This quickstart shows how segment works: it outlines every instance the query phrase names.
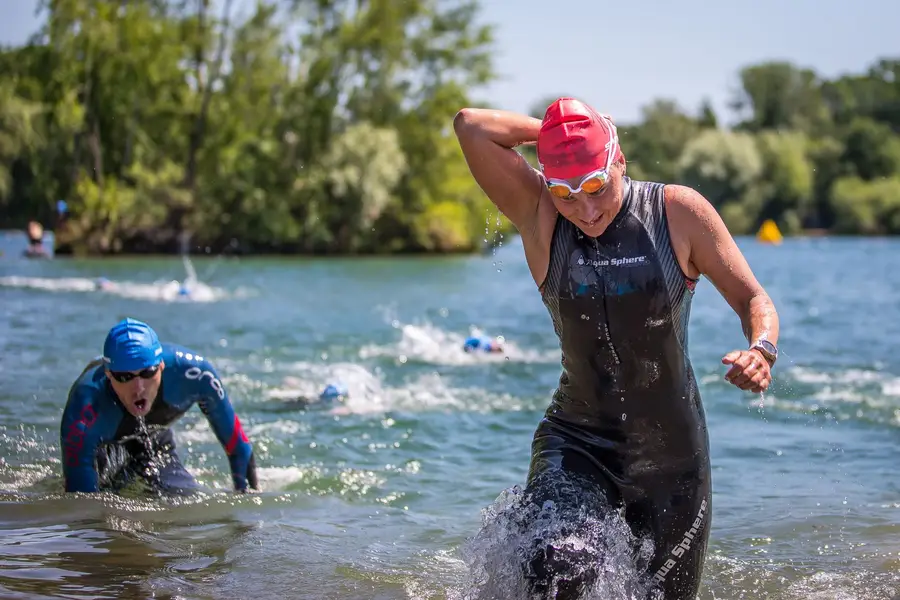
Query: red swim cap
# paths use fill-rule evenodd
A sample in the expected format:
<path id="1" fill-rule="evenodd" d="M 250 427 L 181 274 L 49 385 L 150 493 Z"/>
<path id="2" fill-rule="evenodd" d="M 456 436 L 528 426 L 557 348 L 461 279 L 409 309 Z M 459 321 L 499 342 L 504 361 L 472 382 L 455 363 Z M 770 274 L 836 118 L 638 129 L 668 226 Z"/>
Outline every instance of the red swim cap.
<path id="1" fill-rule="evenodd" d="M 545 113 L 537 140 L 537 157 L 546 179 L 569 179 L 582 176 L 597 170 L 606 168 L 609 163 L 610 152 L 614 153 L 612 163 L 625 159 L 619 146 L 616 128 L 610 119 L 600 115 L 589 106 L 573 98 L 560 98 L 548 107 Z"/>

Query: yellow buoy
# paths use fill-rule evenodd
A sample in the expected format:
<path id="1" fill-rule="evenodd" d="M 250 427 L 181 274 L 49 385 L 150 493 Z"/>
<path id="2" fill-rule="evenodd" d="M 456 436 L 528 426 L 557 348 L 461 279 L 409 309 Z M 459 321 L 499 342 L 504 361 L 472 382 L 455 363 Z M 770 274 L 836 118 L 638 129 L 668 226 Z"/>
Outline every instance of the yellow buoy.
<path id="1" fill-rule="evenodd" d="M 757 240 L 762 243 L 779 244 L 783 241 L 783 237 L 776 223 L 773 220 L 769 219 L 762 223 L 757 233 Z"/>

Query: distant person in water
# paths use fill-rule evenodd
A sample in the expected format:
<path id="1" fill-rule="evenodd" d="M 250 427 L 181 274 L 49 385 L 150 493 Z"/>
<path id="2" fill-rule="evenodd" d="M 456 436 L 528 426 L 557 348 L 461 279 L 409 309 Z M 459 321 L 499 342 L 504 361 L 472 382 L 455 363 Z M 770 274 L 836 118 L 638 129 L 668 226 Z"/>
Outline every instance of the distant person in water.
<path id="1" fill-rule="evenodd" d="M 99 291 L 105 291 L 113 287 L 113 285 L 111 281 L 105 277 L 101 276 L 94 280 L 95 289 Z"/>
<path id="2" fill-rule="evenodd" d="M 470 336 L 464 341 L 463 350 L 468 353 L 480 352 L 489 353 L 502 353 L 504 350 L 503 338 L 498 336 L 494 337 L 480 335 L 478 336 Z"/>
<path id="3" fill-rule="evenodd" d="M 302 395 L 290 400 L 290 405 L 297 404 L 301 408 L 330 408 L 338 404 L 346 402 L 349 398 L 349 391 L 346 385 L 337 381 L 329 383 L 322 389 L 318 395 L 314 395 L 306 396 Z M 290 385 L 298 385 L 299 381 L 292 377 L 285 378 L 285 384 Z"/>
<path id="4" fill-rule="evenodd" d="M 342 402 L 346 400 L 349 396 L 348 388 L 343 383 L 338 382 L 334 383 L 328 383 L 319 395 L 319 401 L 327 403 Z"/>
<path id="5" fill-rule="evenodd" d="M 197 403 L 228 456 L 234 490 L 241 492 L 258 488 L 253 449 L 233 408 L 221 379 L 210 362 L 188 348 L 161 342 L 152 328 L 143 322 L 128 318 L 115 325 L 106 336 L 102 356 L 89 363 L 70 389 L 67 403 L 62 416 L 60 433 L 65 491 L 70 492 L 116 491 L 140 477 L 155 491 L 172 494 L 184 494 L 198 490 L 199 486 L 177 457 L 171 426 Z"/>
<path id="6" fill-rule="evenodd" d="M 28 239 L 28 246 L 24 253 L 26 257 L 33 258 L 41 258 L 50 257 L 43 243 L 43 237 L 44 231 L 42 225 L 36 221 L 29 221 L 26 232 Z"/>

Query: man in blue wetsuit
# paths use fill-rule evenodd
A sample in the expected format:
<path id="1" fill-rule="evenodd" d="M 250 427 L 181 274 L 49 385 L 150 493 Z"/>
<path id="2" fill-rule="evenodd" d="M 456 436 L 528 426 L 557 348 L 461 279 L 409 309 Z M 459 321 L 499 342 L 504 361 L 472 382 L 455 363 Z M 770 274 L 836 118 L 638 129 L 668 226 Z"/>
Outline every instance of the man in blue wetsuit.
<path id="1" fill-rule="evenodd" d="M 160 342 L 154 330 L 143 322 L 128 318 L 115 325 L 108 333 L 101 357 L 88 364 L 71 388 L 61 422 L 61 445 L 66 492 L 95 492 L 108 489 L 117 490 L 140 476 L 156 491 L 174 494 L 189 493 L 198 489 L 198 484 L 178 459 L 171 426 L 197 402 L 227 454 L 235 490 L 242 492 L 258 488 L 252 447 L 230 402 L 225 388 L 211 363 L 187 348 Z"/>

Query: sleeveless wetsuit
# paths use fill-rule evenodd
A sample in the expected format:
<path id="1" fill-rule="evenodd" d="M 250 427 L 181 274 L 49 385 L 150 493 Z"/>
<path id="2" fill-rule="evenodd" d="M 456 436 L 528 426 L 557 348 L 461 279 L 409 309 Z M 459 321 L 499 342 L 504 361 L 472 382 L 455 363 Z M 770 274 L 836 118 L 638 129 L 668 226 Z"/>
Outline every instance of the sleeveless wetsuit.
<path id="1" fill-rule="evenodd" d="M 528 484 L 532 489 L 563 471 L 585 478 L 614 507 L 624 507 L 624 516 L 636 536 L 650 536 L 655 546 L 648 574 L 667 600 L 693 599 L 698 590 L 707 543 L 711 510 L 708 440 L 705 418 L 686 345 L 690 305 L 696 280 L 689 279 L 680 268 L 670 244 L 662 184 L 633 181 L 626 177 L 623 181 L 623 207 L 600 238 L 588 238 L 566 218 L 558 217 L 553 234 L 548 272 L 540 292 L 553 321 L 562 351 L 562 373 L 551 403 L 534 436 Z M 553 564 L 532 564 L 534 578 L 546 577 Z"/>
<path id="2" fill-rule="evenodd" d="M 170 493 L 191 492 L 199 487 L 194 479 L 182 465 L 175 451 L 175 444 L 170 427 L 197 402 L 227 454 L 235 489 L 257 488 L 257 482 L 252 448 L 217 373 L 210 362 L 185 347 L 162 343 L 164 367 L 159 393 L 144 420 L 146 429 L 142 433 L 137 419 L 127 412 L 113 391 L 101 360 L 90 362 L 71 388 L 61 422 L 61 444 L 66 492 L 94 492 L 103 489 L 118 489 L 137 476 L 144 478 L 152 487 Z"/>

